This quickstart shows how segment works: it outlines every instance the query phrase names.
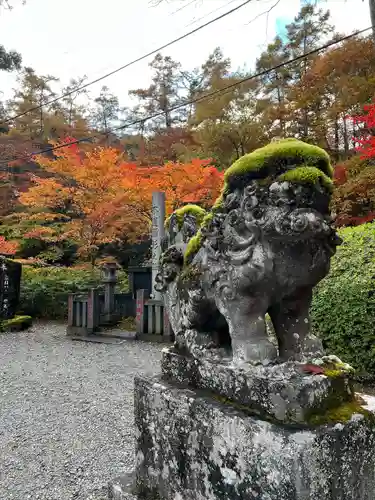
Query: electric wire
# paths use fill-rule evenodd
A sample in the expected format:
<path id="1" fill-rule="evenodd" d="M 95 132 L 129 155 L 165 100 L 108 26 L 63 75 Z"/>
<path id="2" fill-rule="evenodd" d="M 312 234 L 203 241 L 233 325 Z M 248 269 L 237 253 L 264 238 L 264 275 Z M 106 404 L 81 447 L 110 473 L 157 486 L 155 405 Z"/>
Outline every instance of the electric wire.
<path id="1" fill-rule="evenodd" d="M 109 134 L 117 132 L 133 126 L 145 123 L 145 122 L 163 115 L 167 112 L 172 112 L 176 110 L 204 100 L 209 99 L 220 94 L 226 94 L 236 87 L 277 70 L 285 66 L 304 59 L 342 42 L 364 33 L 372 29 L 372 25 L 368 27 L 345 36 L 331 41 L 317 48 L 283 62 L 270 68 L 244 78 L 222 88 L 178 104 L 168 109 L 128 123 L 123 124 L 110 130 L 105 133 L 99 132 L 87 137 L 64 143 L 32 153 L 26 156 L 20 156 L 7 161 L 9 162 L 21 159 L 28 160 L 37 155 L 48 153 L 62 148 L 84 142 L 88 142 L 97 137 L 102 137 Z M 5 165 L 0 163 L 0 167 Z"/>

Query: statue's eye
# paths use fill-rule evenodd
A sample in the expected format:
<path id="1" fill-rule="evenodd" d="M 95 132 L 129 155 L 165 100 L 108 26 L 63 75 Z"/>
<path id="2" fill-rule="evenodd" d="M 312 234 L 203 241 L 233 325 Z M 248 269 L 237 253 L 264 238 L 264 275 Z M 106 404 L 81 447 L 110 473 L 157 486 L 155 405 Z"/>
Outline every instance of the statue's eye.
<path id="1" fill-rule="evenodd" d="M 238 222 L 239 218 L 239 214 L 238 210 L 232 210 L 228 215 L 228 221 L 229 225 L 234 225 Z"/>
<path id="2" fill-rule="evenodd" d="M 259 219 L 262 218 L 263 214 L 264 214 L 264 210 L 258 207 L 252 211 L 252 214 L 255 219 Z"/>
<path id="3" fill-rule="evenodd" d="M 255 196 L 251 196 L 247 198 L 245 202 L 245 210 L 252 210 L 257 206 L 259 202 L 257 197 Z"/>

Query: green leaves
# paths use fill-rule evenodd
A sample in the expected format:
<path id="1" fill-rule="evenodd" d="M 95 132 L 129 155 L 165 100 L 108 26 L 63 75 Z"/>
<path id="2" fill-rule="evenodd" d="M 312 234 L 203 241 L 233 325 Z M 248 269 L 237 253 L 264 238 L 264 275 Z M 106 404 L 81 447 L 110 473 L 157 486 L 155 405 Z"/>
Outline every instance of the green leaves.
<path id="1" fill-rule="evenodd" d="M 315 333 L 321 337 L 326 348 L 332 353 L 337 355 L 347 362 L 353 365 L 360 373 L 375 376 L 375 257 L 375 223 L 369 223 L 356 227 L 350 227 L 343 229 L 339 232 L 344 242 L 338 249 L 336 254 L 332 260 L 330 274 L 315 288 L 311 312 L 312 327 Z"/>
<path id="2" fill-rule="evenodd" d="M 68 297 L 70 293 L 86 293 L 90 288 L 100 286 L 101 282 L 100 270 L 97 268 L 73 267 L 69 268 L 63 267 L 39 267 L 23 266 L 22 275 L 20 305 L 22 313 L 30 315 L 34 318 L 53 319 L 62 319 L 67 317 Z M 120 291 L 128 291 L 128 279 L 126 273 L 120 271 L 119 278 L 118 287 Z"/>

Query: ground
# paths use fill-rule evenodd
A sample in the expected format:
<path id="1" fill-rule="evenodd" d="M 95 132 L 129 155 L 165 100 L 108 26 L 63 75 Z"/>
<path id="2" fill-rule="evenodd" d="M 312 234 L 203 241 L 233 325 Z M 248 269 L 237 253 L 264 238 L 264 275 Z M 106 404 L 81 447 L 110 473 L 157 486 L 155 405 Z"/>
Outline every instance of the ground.
<path id="1" fill-rule="evenodd" d="M 132 341 L 127 341 L 121 345 L 75 342 L 66 337 L 64 324 L 38 324 L 27 332 L 0 334 L 0 500 L 105 500 L 107 483 L 110 479 L 132 470 L 134 462 L 133 433 L 133 379 L 136 374 L 152 374 L 158 372 L 161 346 Z"/>

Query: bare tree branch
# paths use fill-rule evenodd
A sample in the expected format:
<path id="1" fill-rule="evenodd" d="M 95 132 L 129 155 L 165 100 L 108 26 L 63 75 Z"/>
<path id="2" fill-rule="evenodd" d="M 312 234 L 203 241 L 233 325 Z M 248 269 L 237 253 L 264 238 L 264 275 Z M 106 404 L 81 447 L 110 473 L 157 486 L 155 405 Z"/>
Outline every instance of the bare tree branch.
<path id="1" fill-rule="evenodd" d="M 266 14 L 267 18 L 267 30 L 268 28 L 268 21 L 270 12 L 279 4 L 281 0 L 276 0 L 276 2 L 267 10 L 259 14 L 249 21 L 249 22 L 245 24 L 248 25 L 250 24 L 262 16 Z"/>

